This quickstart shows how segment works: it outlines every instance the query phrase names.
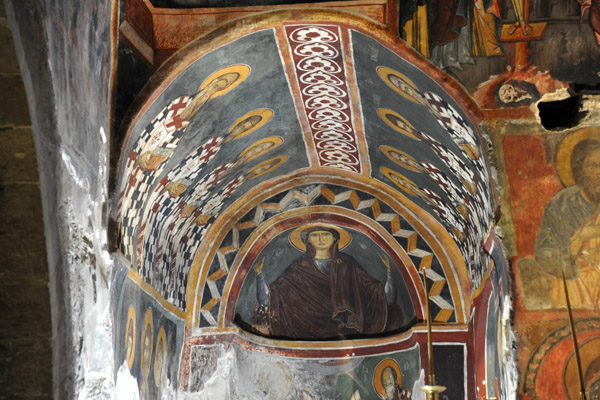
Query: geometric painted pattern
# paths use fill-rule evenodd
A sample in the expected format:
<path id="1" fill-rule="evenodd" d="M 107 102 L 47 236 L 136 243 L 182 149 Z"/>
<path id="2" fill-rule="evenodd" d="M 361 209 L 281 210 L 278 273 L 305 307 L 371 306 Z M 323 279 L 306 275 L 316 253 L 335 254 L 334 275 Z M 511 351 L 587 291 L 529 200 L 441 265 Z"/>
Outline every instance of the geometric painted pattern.
<path id="1" fill-rule="evenodd" d="M 340 186 L 327 184 L 312 184 L 298 187 L 273 196 L 260 204 L 244 216 L 228 233 L 221 244 L 212 262 L 204 285 L 199 316 L 199 327 L 213 327 L 218 325 L 220 305 L 226 278 L 239 250 L 253 231 L 270 218 L 285 211 L 316 205 L 334 205 L 357 211 L 375 221 L 389 232 L 406 252 L 417 269 L 427 274 L 430 297 L 430 306 L 433 318 L 440 322 L 456 322 L 453 301 L 446 280 L 445 274 L 438 260 L 427 243 L 411 226 L 406 220 L 385 203 L 368 193 Z"/>
<path id="2" fill-rule="evenodd" d="M 344 58 L 340 38 L 340 27 L 335 26 L 312 25 L 308 26 L 286 26 L 286 32 L 297 79 L 300 86 L 302 99 L 320 166 L 345 170 L 361 174 L 361 167 L 357 140 L 353 124 L 344 65 Z"/>
<path id="3" fill-rule="evenodd" d="M 177 182 L 168 175 L 153 192 L 158 193 L 163 192 L 155 203 L 152 197 L 147 207 L 149 216 L 145 215 L 149 222 L 144 221 L 138 236 L 138 270 L 144 281 L 151 284 L 168 301 L 178 307 L 185 303 L 185 288 L 190 268 L 194 258 L 194 253 L 201 240 L 203 235 L 212 223 L 212 219 L 200 225 L 193 223 L 202 213 L 202 206 L 188 214 L 184 213 L 185 207 L 195 204 L 200 204 L 201 196 L 212 199 L 219 206 L 242 180 L 238 178 L 216 193 L 212 189 L 220 181 L 220 177 L 233 168 L 227 164 L 215 168 L 199 180 L 195 180 L 199 172 L 203 171 L 203 166 L 217 153 L 220 146 L 209 146 L 222 138 L 212 138 L 199 149 L 211 148 L 212 152 L 196 150 L 192 155 L 197 159 L 205 159 L 185 178 L 194 183 L 178 197 L 171 197 L 165 187 L 168 182 Z M 177 168 L 170 172 L 177 173 Z"/>
<path id="4" fill-rule="evenodd" d="M 127 259 L 132 261 L 135 246 L 134 239 L 134 231 L 141 224 L 143 204 L 156 179 L 163 170 L 185 132 L 189 122 L 182 120 L 180 116 L 191 99 L 187 96 L 181 96 L 172 101 L 169 105 L 161 110 L 152 121 L 148 124 L 140 135 L 133 150 L 129 153 L 123 177 L 127 177 L 121 184 L 117 209 L 117 220 L 120 225 L 120 250 Z"/>
<path id="5" fill-rule="evenodd" d="M 390 109 L 378 109 L 379 116 L 395 130 L 414 140 L 425 142 L 444 165 L 462 184 L 449 189 L 448 184 L 455 185 L 449 180 L 440 176 L 438 168 L 430 163 L 428 168 L 419 160 L 421 172 L 425 170 L 438 184 L 444 193 L 448 195 L 451 204 L 446 204 L 437 193 L 423 189 L 418 190 L 419 195 L 446 226 L 458 245 L 470 271 L 471 289 L 475 290 L 482 282 L 489 260 L 479 249 L 487 239 L 493 218 L 494 208 L 491 197 L 489 172 L 479 145 L 479 141 L 475 130 L 461 113 L 440 96 L 430 91 L 423 91 L 405 75 L 387 66 L 378 66 L 377 72 L 382 81 L 396 93 L 397 97 L 422 106 L 447 134 L 457 146 L 460 153 L 456 153 L 427 133 L 420 131 L 401 115 Z M 464 210 L 468 217 L 461 215 L 460 209 Z M 433 174 L 432 165 L 438 172 Z"/>

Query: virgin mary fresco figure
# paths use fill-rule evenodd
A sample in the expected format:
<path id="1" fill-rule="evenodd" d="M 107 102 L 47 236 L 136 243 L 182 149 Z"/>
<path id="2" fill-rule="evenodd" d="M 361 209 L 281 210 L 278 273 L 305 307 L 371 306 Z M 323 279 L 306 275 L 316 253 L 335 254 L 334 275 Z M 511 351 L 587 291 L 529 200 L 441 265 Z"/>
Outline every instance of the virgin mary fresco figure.
<path id="1" fill-rule="evenodd" d="M 267 284 L 262 271 L 265 266 L 263 258 L 255 264 L 254 269 L 257 275 L 256 288 L 257 305 L 253 318 L 253 328 L 260 333 L 271 336 L 293 339 L 335 339 L 367 335 L 374 335 L 399 329 L 403 319 L 403 314 L 397 294 L 396 284 L 393 279 L 390 263 L 386 256 L 380 254 L 379 258 L 387 269 L 387 278 L 385 282 L 379 281 L 367 273 L 352 256 L 339 251 L 349 244 L 351 237 L 347 231 L 339 227 L 325 224 L 308 224 L 294 230 L 290 235 L 290 242 L 305 253 L 292 262 L 286 270 L 271 284 Z"/>

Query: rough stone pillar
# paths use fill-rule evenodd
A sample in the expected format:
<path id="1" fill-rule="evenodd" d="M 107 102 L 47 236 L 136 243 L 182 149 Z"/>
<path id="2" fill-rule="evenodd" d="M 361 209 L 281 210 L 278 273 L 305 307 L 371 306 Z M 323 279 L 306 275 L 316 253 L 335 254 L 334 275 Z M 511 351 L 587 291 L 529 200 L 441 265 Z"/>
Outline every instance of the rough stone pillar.
<path id="1" fill-rule="evenodd" d="M 48 277 L 38 173 L 30 119 L 25 92 L 14 47 L 3 4 L 0 3 L 0 109 L 0 222 L 0 293 L 0 310 L 3 322 L 0 326 L 0 353 L 2 360 L 0 375 L 1 399 L 26 398 L 50 398 L 52 393 L 52 367 L 50 303 L 48 288 Z"/>
<path id="2" fill-rule="evenodd" d="M 40 174 L 50 286 L 54 379 L 54 399 L 107 398 L 112 390 L 112 335 L 109 314 L 110 259 L 107 252 L 104 210 L 106 201 L 109 112 L 109 93 L 111 74 L 111 35 L 112 1 L 96 0 L 76 3 L 47 0 L 6 1 L 5 7 L 13 34 L 29 105 Z"/>

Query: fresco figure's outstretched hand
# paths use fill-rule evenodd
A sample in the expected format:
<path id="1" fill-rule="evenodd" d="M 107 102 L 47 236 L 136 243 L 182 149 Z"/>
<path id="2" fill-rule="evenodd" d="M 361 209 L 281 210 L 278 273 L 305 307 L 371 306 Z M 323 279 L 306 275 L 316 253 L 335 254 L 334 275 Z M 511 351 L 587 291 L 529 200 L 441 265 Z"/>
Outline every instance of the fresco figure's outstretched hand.
<path id="1" fill-rule="evenodd" d="M 379 256 L 382 261 L 386 267 L 386 268 L 389 273 L 391 270 L 390 262 L 389 261 L 385 255 L 381 254 L 379 254 Z"/>
<path id="2" fill-rule="evenodd" d="M 393 304 L 396 300 L 396 287 L 393 279 L 390 261 L 388 259 L 386 256 L 380 253 L 379 256 L 382 261 L 386 267 L 387 271 L 387 277 L 384 289 L 386 296 L 386 301 L 388 305 Z"/>
<path id="3" fill-rule="evenodd" d="M 263 272 L 262 271 L 264 264 L 264 257 L 263 259 L 259 261 L 255 264 L 254 269 L 257 275 L 259 275 Z"/>
<path id="4" fill-rule="evenodd" d="M 255 263 L 254 269 L 257 275 L 257 280 L 256 291 L 257 301 L 261 307 L 269 307 L 269 302 L 270 292 L 269 287 L 265 280 L 264 276 L 262 272 L 264 264 L 264 258 Z"/>

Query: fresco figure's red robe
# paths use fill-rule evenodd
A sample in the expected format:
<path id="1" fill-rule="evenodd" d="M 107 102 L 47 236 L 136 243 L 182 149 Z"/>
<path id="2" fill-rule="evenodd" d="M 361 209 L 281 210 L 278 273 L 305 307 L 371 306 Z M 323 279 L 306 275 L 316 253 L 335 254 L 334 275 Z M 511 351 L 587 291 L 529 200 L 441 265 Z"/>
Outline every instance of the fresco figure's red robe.
<path id="1" fill-rule="evenodd" d="M 399 328 L 402 320 L 402 311 L 397 301 L 388 307 L 384 290 L 385 282 L 379 282 L 364 271 L 351 256 L 340 252 L 335 252 L 331 261 L 330 274 L 326 275 L 318 269 L 312 256 L 308 252 L 294 261 L 282 275 L 270 285 L 270 326 L 272 336 L 299 339 L 328 339 L 359 335 L 372 335 Z"/>
<path id="2" fill-rule="evenodd" d="M 430 38 L 432 46 L 440 46 L 451 42 L 457 39 L 459 35 L 456 31 L 456 29 L 466 25 L 467 22 L 464 16 L 456 14 L 460 0 L 430 0 L 429 5 L 432 18 L 431 27 Z"/>

